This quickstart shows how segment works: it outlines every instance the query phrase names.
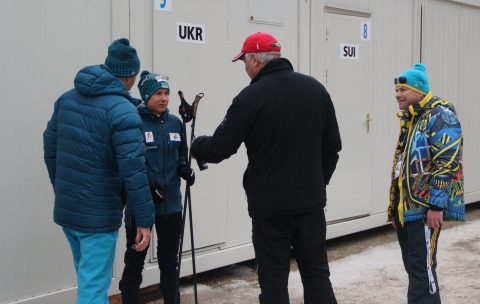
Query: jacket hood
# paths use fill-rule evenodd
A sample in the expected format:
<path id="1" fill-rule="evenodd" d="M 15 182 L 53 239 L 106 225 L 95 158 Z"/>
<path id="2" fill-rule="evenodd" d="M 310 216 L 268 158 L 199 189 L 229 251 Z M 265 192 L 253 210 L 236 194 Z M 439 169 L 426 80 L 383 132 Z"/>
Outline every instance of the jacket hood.
<path id="1" fill-rule="evenodd" d="M 91 96 L 97 96 L 111 94 L 121 95 L 131 101 L 132 99 L 124 84 L 116 77 L 110 71 L 105 65 L 97 65 L 93 66 L 88 66 L 80 70 L 77 74 L 74 81 L 74 85 L 77 91 L 84 95 Z"/>
<path id="2" fill-rule="evenodd" d="M 435 106 L 440 105 L 449 108 L 452 112 L 456 114 L 456 110 L 454 106 L 449 102 L 443 100 L 429 92 L 430 93 L 426 95 L 425 100 L 419 103 L 412 105 L 412 108 L 416 115 L 426 110 L 433 109 Z"/>
<path id="3" fill-rule="evenodd" d="M 283 70 L 289 70 L 293 71 L 293 67 L 289 60 L 285 58 L 275 58 L 277 59 L 270 60 L 258 73 L 252 80 L 250 84 L 252 84 L 259 80 L 259 79 L 265 75 L 275 72 Z"/>
<path id="4" fill-rule="evenodd" d="M 401 111 L 397 113 L 397 117 L 398 117 L 402 120 L 409 120 L 412 115 L 418 116 L 425 112 L 425 111 L 430 110 L 439 105 L 443 106 L 449 109 L 456 114 L 456 110 L 454 106 L 449 102 L 443 100 L 429 92 L 421 102 L 411 105 L 408 110 Z"/>

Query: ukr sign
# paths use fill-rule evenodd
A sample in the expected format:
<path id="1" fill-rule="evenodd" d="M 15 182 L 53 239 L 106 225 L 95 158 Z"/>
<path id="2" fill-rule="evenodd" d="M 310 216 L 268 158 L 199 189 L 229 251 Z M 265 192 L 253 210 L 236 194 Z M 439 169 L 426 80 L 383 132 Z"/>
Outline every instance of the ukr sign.
<path id="1" fill-rule="evenodd" d="M 205 44 L 205 40 L 206 34 L 205 29 L 205 25 L 192 24 L 188 23 L 177 22 L 177 42 L 193 43 L 198 44 Z"/>
<path id="2" fill-rule="evenodd" d="M 359 47 L 358 45 L 348 44 L 340 44 L 340 58 L 343 59 L 359 59 Z"/>

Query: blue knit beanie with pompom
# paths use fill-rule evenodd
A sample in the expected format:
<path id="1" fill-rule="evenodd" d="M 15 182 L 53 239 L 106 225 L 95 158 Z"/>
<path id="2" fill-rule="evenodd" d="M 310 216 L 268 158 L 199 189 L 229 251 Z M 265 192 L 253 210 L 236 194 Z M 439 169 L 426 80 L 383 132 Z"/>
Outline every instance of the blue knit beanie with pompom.
<path id="1" fill-rule="evenodd" d="M 417 63 L 414 67 L 403 72 L 396 80 L 396 86 L 403 86 L 418 92 L 422 94 L 427 95 L 430 91 L 428 78 L 426 73 L 426 69 L 425 65 L 421 63 Z"/>
<path id="2" fill-rule="evenodd" d="M 127 77 L 127 78 L 136 76 L 139 72 L 140 68 L 140 61 L 138 57 L 135 49 L 130 44 L 129 40 L 125 38 L 120 38 L 112 43 L 108 48 L 108 56 L 106 57 L 105 64 L 110 70 L 112 74 L 118 77 Z"/>

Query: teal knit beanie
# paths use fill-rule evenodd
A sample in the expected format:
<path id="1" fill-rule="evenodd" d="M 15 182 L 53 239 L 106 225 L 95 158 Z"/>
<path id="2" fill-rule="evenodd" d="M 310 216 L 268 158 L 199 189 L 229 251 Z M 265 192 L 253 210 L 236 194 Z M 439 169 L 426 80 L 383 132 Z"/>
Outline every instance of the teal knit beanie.
<path id="1" fill-rule="evenodd" d="M 139 73 L 140 67 L 140 61 L 138 57 L 135 49 L 130 45 L 129 40 L 125 38 L 122 38 L 115 41 L 109 46 L 108 51 L 108 55 L 105 61 L 105 65 L 111 70 L 112 74 L 118 77 L 131 77 L 135 76 Z"/>
<path id="2" fill-rule="evenodd" d="M 422 94 L 427 95 L 430 91 L 428 78 L 426 73 L 426 69 L 425 65 L 421 63 L 417 63 L 414 67 L 403 72 L 399 77 L 395 79 L 396 86 L 403 86 L 418 92 Z"/>
<path id="3" fill-rule="evenodd" d="M 145 104 L 147 103 L 150 98 L 154 93 L 160 89 L 165 89 L 170 91 L 168 82 L 169 78 L 165 73 L 155 74 L 148 71 L 144 70 L 141 74 L 138 84 L 139 91 L 142 99 Z"/>

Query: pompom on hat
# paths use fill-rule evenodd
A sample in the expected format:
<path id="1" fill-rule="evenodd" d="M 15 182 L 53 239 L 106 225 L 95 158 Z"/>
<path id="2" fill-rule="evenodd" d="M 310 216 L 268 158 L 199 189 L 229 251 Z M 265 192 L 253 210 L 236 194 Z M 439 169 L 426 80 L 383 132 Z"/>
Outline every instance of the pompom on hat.
<path id="1" fill-rule="evenodd" d="M 150 98 L 154 93 L 160 89 L 165 89 L 170 91 L 168 82 L 169 78 L 165 73 L 155 74 L 157 73 L 151 73 L 145 69 L 140 76 L 140 80 L 138 84 L 139 91 L 143 102 L 146 104 Z"/>
<path id="2" fill-rule="evenodd" d="M 243 57 L 245 53 L 251 53 L 274 52 L 281 52 L 281 46 L 278 42 L 276 38 L 271 35 L 267 33 L 262 32 L 258 32 L 253 34 L 246 38 L 242 47 L 241 52 L 232 58 L 232 63 Z"/>
<path id="3" fill-rule="evenodd" d="M 417 63 L 414 67 L 405 71 L 397 78 L 395 78 L 395 86 L 403 86 L 420 93 L 426 95 L 430 92 L 428 78 L 426 73 L 426 69 L 425 65 L 421 63 Z"/>
<path id="4" fill-rule="evenodd" d="M 105 61 L 105 65 L 111 70 L 112 74 L 118 77 L 132 77 L 136 76 L 139 72 L 140 68 L 140 61 L 138 57 L 135 49 L 130 44 L 129 40 L 125 38 L 121 38 L 114 41 L 108 48 L 108 55 Z"/>

